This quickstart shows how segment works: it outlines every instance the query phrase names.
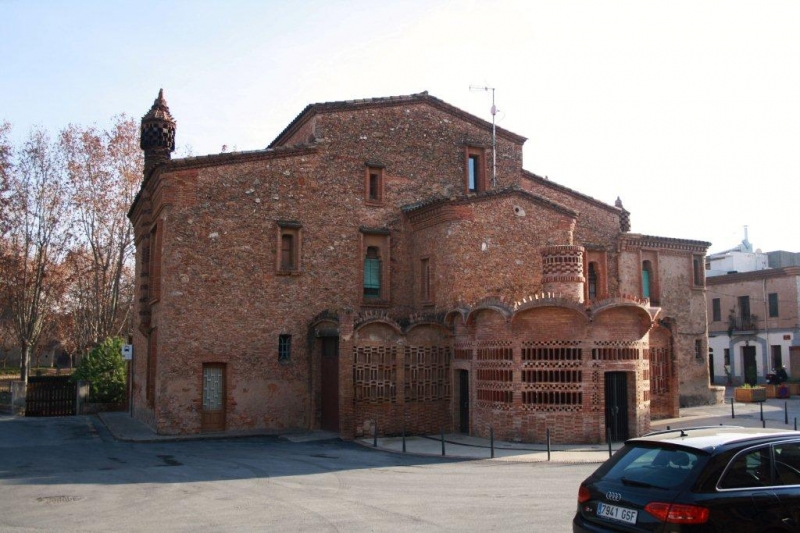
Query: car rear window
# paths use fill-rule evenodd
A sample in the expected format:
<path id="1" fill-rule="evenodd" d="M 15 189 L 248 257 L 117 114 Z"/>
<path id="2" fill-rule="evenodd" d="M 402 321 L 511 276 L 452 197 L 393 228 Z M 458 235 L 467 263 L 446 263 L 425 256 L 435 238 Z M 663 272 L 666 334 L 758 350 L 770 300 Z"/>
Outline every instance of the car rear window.
<path id="1" fill-rule="evenodd" d="M 626 445 L 619 459 L 604 472 L 597 472 L 604 479 L 612 480 L 635 486 L 664 488 L 666 489 L 678 487 L 688 478 L 698 461 L 698 455 L 690 450 L 646 446 Z"/>

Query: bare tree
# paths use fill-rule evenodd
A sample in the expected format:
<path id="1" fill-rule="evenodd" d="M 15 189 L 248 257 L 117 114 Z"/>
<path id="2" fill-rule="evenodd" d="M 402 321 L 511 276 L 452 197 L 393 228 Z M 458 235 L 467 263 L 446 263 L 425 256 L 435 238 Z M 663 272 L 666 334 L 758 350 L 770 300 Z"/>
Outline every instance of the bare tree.
<path id="1" fill-rule="evenodd" d="M 9 185 L 8 205 L 6 211 L 8 228 L 0 253 L 0 290 L 9 304 L 14 332 L 21 349 L 21 380 L 27 383 L 31 354 L 36 345 L 64 287 L 64 272 L 59 269 L 70 241 L 66 180 L 58 152 L 46 132 L 34 127 L 7 174 Z"/>
<path id="2" fill-rule="evenodd" d="M 67 162 L 71 197 L 76 219 L 76 245 L 67 261 L 74 274 L 68 298 L 73 316 L 73 337 L 71 343 L 79 354 L 110 336 L 120 335 L 129 322 L 127 318 L 132 309 L 133 287 L 132 259 L 134 250 L 132 228 L 126 216 L 141 179 L 143 160 L 138 144 L 138 123 L 123 115 L 115 118 L 112 128 L 108 131 L 71 125 L 61 132 L 60 144 Z"/>
<path id="3" fill-rule="evenodd" d="M 7 212 L 9 200 L 8 195 L 10 174 L 12 166 L 12 147 L 8 135 L 12 127 L 7 121 L 0 124 L 0 236 L 4 235 L 7 230 Z"/>

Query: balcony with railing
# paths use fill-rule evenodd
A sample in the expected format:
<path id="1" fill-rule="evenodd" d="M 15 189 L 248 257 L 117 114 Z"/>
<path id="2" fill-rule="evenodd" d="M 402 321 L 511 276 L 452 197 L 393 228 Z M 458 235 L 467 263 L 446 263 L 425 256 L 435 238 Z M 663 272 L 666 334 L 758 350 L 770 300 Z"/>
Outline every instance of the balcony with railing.
<path id="1" fill-rule="evenodd" d="M 748 316 L 729 316 L 729 324 L 728 329 L 729 335 L 740 334 L 755 334 L 758 330 L 758 321 L 757 316 L 752 314 Z"/>

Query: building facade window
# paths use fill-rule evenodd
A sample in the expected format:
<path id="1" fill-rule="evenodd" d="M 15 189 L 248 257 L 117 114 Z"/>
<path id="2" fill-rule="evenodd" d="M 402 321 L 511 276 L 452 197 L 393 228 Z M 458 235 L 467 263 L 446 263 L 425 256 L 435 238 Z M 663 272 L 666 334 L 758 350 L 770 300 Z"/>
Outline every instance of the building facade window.
<path id="1" fill-rule="evenodd" d="M 381 290 L 381 261 L 378 248 L 370 245 L 367 250 L 364 260 L 364 268 L 363 295 L 365 299 L 376 299 L 380 298 Z"/>
<path id="2" fill-rule="evenodd" d="M 389 267 L 391 263 L 389 255 L 390 245 L 390 235 L 388 230 L 378 229 L 368 229 L 362 228 L 361 257 L 362 303 L 369 305 L 387 305 L 390 298 L 389 292 L 390 272 Z"/>
<path id="3" fill-rule="evenodd" d="M 486 190 L 486 165 L 484 151 L 482 148 L 472 147 L 467 147 L 466 152 L 466 171 L 465 175 L 466 189 L 468 193 L 482 192 Z"/>
<path id="4" fill-rule="evenodd" d="M 149 257 L 149 270 L 148 274 L 149 296 L 150 301 L 155 301 L 160 298 L 161 274 L 162 236 L 163 232 L 160 225 L 155 225 L 151 230 L 149 242 L 150 246 Z"/>
<path id="5" fill-rule="evenodd" d="M 779 316 L 779 301 L 777 293 L 768 293 L 768 305 L 769 317 L 775 318 Z"/>
<path id="6" fill-rule="evenodd" d="M 278 351 L 278 358 L 279 362 L 287 362 L 291 360 L 291 342 L 292 336 L 288 334 L 279 334 Z"/>
<path id="7" fill-rule="evenodd" d="M 649 260 L 645 260 L 642 264 L 642 297 L 650 299 L 651 295 L 652 264 Z"/>
<path id="8" fill-rule="evenodd" d="M 697 256 L 693 256 L 693 283 L 695 287 L 703 287 L 705 284 L 705 261 L 703 256 L 699 256 L 695 255 Z"/>
<path id="9" fill-rule="evenodd" d="M 302 227 L 300 223 L 295 221 L 278 221 L 278 249 L 276 265 L 277 273 L 285 275 L 300 273 L 301 243 L 301 231 Z"/>
<path id="10" fill-rule="evenodd" d="M 597 263 L 591 261 L 588 266 L 588 300 L 595 300 L 597 297 L 598 275 L 597 268 Z"/>
<path id="11" fill-rule="evenodd" d="M 750 300 L 749 296 L 738 296 L 739 317 L 742 329 L 749 329 L 748 325 L 749 325 L 751 321 Z"/>
<path id="12" fill-rule="evenodd" d="M 369 205 L 383 205 L 384 201 L 384 169 L 382 166 L 368 163 L 366 168 L 365 185 L 365 202 Z"/>
<path id="13" fill-rule="evenodd" d="M 420 297 L 423 304 L 429 304 L 433 302 L 432 273 L 432 267 L 430 258 L 422 258 L 420 261 Z"/>
<path id="14" fill-rule="evenodd" d="M 713 298 L 712 301 L 712 321 L 717 322 L 721 321 L 721 302 L 719 298 Z"/>

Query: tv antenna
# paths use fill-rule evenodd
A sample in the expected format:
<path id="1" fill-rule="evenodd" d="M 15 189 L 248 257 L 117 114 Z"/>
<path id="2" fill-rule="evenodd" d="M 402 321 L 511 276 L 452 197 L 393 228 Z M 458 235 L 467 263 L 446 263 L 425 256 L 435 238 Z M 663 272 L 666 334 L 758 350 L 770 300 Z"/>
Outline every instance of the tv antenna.
<path id="1" fill-rule="evenodd" d="M 495 104 L 495 88 L 486 86 L 476 86 L 470 85 L 470 91 L 491 91 L 492 95 L 492 105 L 490 111 L 492 118 L 492 178 L 491 182 L 492 188 L 496 188 L 497 183 L 496 180 L 496 133 L 495 118 L 497 110 Z"/>

